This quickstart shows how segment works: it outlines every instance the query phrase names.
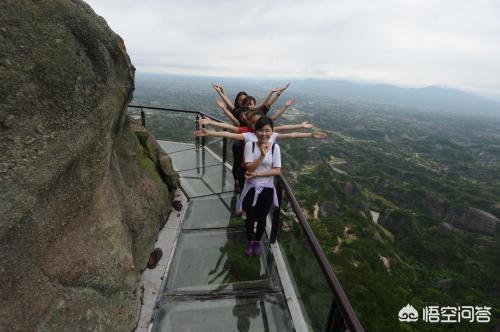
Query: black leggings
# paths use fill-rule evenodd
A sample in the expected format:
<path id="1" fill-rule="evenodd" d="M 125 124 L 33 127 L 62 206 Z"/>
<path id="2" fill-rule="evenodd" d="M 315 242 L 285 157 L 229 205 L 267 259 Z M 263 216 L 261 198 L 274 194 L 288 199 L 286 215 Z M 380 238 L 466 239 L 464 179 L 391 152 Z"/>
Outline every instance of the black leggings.
<path id="1" fill-rule="evenodd" d="M 254 187 L 248 191 L 243 201 L 243 208 L 245 209 L 247 217 L 245 226 L 246 230 L 247 241 L 254 241 L 252 240 L 260 241 L 265 229 L 266 223 L 266 218 L 271 208 L 273 202 L 273 198 L 274 188 L 264 188 L 259 195 L 255 206 L 252 206 L 255 191 Z M 257 221 L 257 231 L 254 237 L 254 222 Z"/>
<path id="2" fill-rule="evenodd" d="M 233 163 L 232 172 L 234 181 L 240 180 L 239 179 L 241 171 L 240 170 L 243 159 L 244 149 L 242 141 L 237 141 L 232 144 L 233 159 Z M 240 184 L 240 188 L 243 188 L 243 184 L 241 182 Z"/>

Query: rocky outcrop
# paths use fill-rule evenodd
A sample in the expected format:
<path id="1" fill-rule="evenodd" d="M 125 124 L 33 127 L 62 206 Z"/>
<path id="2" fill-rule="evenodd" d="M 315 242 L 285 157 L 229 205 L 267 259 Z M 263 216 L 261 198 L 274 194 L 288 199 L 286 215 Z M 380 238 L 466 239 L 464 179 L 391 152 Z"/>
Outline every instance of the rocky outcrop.
<path id="1" fill-rule="evenodd" d="M 0 2 L 0 154 L 0 302 L 0 326 L 7 331 L 131 331 L 137 322 L 139 303 L 137 290 L 140 271 L 144 268 L 158 232 L 169 214 L 172 192 L 176 186 L 176 176 L 167 157 L 155 143 L 153 138 L 125 114 L 127 105 L 132 99 L 134 70 L 126 53 L 124 43 L 88 5 L 78 0 L 5 0 Z"/>
<path id="2" fill-rule="evenodd" d="M 489 235 L 494 235 L 498 226 L 500 224 L 500 220 L 495 216 L 490 213 L 480 209 L 470 207 L 460 210 L 451 206 L 443 204 L 437 197 L 430 193 L 427 193 L 422 201 L 422 206 L 431 214 L 445 221 L 450 225 L 459 229 L 467 231 Z"/>
<path id="3" fill-rule="evenodd" d="M 378 220 L 378 224 L 384 228 L 392 233 L 398 240 L 398 237 L 405 237 L 409 235 L 414 236 L 419 232 L 420 228 L 413 215 L 407 211 L 396 209 L 384 209 L 380 214 Z"/>
<path id="4" fill-rule="evenodd" d="M 450 224 L 457 228 L 473 232 L 489 235 L 494 235 L 496 231 L 500 224 L 500 220 L 493 215 L 485 211 L 479 209 L 473 208 L 469 208 L 460 213 L 454 210 L 447 211 L 445 218 Z"/>
<path id="5" fill-rule="evenodd" d="M 341 208 L 336 202 L 332 201 L 325 201 L 321 203 L 320 208 L 320 216 L 323 217 L 329 217 L 334 214 L 339 212 L 342 211 Z"/>

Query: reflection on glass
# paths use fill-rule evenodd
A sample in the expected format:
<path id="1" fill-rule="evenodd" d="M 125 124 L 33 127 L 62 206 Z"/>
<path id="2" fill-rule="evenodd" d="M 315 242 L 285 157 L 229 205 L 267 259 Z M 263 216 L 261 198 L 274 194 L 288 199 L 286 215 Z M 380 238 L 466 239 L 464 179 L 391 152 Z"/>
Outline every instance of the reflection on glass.
<path id="1" fill-rule="evenodd" d="M 248 257 L 244 255 L 245 236 L 243 232 L 223 230 L 205 230 L 199 231 L 183 232 L 179 240 L 170 270 L 165 292 L 169 294 L 183 292 L 191 293 L 195 292 L 224 293 L 234 293 L 239 291 L 258 290 L 270 290 L 279 288 L 276 267 L 274 261 L 269 253 L 267 244 L 262 245 L 265 249 L 260 257 Z"/>
<path id="2" fill-rule="evenodd" d="M 231 173 L 225 166 L 218 164 L 220 165 L 179 172 L 181 184 L 189 196 L 192 197 L 202 196 L 212 194 L 233 191 L 234 186 Z"/>
<path id="3" fill-rule="evenodd" d="M 168 153 L 172 161 L 174 168 L 178 171 L 188 170 L 210 166 L 219 165 L 221 164 L 221 161 L 214 157 L 212 153 L 203 149 L 196 150 L 193 144 L 187 144 L 166 142 L 162 141 L 163 142 L 159 142 L 160 146 Z"/>
<path id="4" fill-rule="evenodd" d="M 293 331 L 293 326 L 286 305 L 285 299 L 280 293 L 275 294 L 266 294 L 254 296 L 246 296 L 228 297 L 213 299 L 184 299 L 172 297 L 163 302 L 158 312 L 158 320 L 154 327 L 154 331 L 245 331 Z"/>
<path id="5" fill-rule="evenodd" d="M 146 127 L 154 136 L 158 140 L 164 140 L 180 142 L 186 142 L 193 143 L 193 137 L 192 133 L 195 129 L 196 121 L 196 114 L 188 114 L 176 113 L 160 110 L 154 110 L 144 109 L 146 117 Z M 129 113 L 140 119 L 140 110 L 136 109 L 135 114 L 132 108 L 129 108 Z"/>
<path id="6" fill-rule="evenodd" d="M 159 144 L 165 152 L 169 153 L 168 154 L 182 151 L 194 149 L 194 144 L 190 143 L 171 142 L 167 141 L 158 141 Z"/>
<path id="7" fill-rule="evenodd" d="M 183 226 L 184 229 L 214 228 L 231 227 L 236 227 L 241 230 L 244 226 L 244 223 L 241 217 L 234 216 L 234 208 L 233 206 L 237 196 L 232 193 L 227 193 L 229 194 L 216 195 L 198 198 L 194 198 L 189 201 L 184 219 Z"/>

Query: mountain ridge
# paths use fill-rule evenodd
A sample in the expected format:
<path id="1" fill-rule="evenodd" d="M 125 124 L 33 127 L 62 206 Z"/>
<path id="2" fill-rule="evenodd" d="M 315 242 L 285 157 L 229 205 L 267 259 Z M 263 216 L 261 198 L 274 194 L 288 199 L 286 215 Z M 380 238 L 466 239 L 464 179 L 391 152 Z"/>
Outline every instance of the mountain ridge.
<path id="1" fill-rule="evenodd" d="M 230 87 L 235 83 L 240 85 L 243 81 L 245 86 L 253 90 L 264 86 L 269 88 L 282 85 L 287 79 L 292 83 L 288 91 L 292 96 L 301 93 L 326 95 L 340 99 L 373 102 L 420 108 L 425 110 L 451 112 L 457 112 L 469 114 L 478 114 L 488 116 L 500 116 L 500 103 L 478 95 L 456 88 L 434 85 L 422 87 L 406 87 L 383 83 L 370 83 L 345 80 L 317 79 L 296 79 L 290 80 L 286 77 L 282 80 L 270 79 L 254 79 L 202 76 L 191 76 L 163 74 L 156 74 L 137 72 L 135 77 L 139 80 L 156 78 L 161 81 L 175 80 L 177 84 L 181 81 L 193 83 L 197 80 L 201 86 L 213 82 L 219 82 Z"/>

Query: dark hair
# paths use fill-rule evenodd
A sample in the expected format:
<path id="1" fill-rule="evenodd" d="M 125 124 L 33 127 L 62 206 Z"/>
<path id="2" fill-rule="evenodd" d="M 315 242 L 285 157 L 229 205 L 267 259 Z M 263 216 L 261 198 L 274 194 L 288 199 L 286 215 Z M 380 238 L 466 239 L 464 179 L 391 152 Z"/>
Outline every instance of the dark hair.
<path id="1" fill-rule="evenodd" d="M 242 105 L 245 106 L 249 106 L 252 101 L 253 101 L 254 104 L 256 104 L 256 99 L 252 96 L 248 96 L 242 101 Z"/>
<path id="2" fill-rule="evenodd" d="M 247 114 L 247 118 L 249 119 L 256 115 L 262 116 L 266 115 L 263 112 L 257 109 L 252 109 L 254 110 L 249 110 Z"/>
<path id="3" fill-rule="evenodd" d="M 234 109 L 232 113 L 235 118 L 240 122 L 240 125 L 246 125 L 246 120 L 241 117 L 242 115 L 243 114 L 248 112 L 249 111 L 248 107 L 247 107 L 241 106 L 243 107 L 238 107 Z"/>
<path id="4" fill-rule="evenodd" d="M 240 96 L 242 95 L 247 96 L 249 95 L 244 91 L 239 91 L 241 92 L 238 92 L 235 98 L 234 105 L 235 108 L 241 107 L 243 105 L 240 105 L 238 101 Z"/>
<path id="5" fill-rule="evenodd" d="M 274 129 L 273 122 L 274 121 L 270 118 L 266 116 L 262 116 L 256 123 L 254 127 L 255 131 L 262 129 L 264 126 L 269 125 L 270 125 L 272 129 Z"/>

